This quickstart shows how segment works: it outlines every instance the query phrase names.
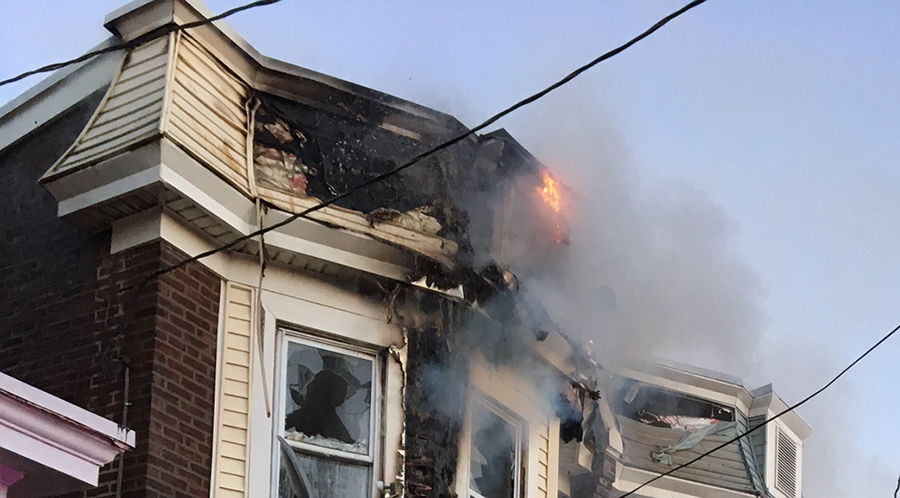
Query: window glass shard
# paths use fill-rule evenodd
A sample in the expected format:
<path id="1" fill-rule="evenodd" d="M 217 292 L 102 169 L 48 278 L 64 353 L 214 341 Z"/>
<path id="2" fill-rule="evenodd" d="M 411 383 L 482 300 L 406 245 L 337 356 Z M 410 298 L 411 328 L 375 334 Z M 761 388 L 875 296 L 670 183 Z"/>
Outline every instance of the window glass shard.
<path id="1" fill-rule="evenodd" d="M 511 498 L 515 496 L 518 461 L 519 432 L 517 427 L 480 403 L 473 403 L 471 417 L 472 422 L 469 481 L 470 496 L 474 498 Z"/>
<path id="2" fill-rule="evenodd" d="M 373 363 L 371 359 L 353 356 L 296 342 L 288 342 L 286 373 L 285 439 L 339 451 L 363 455 L 369 454 L 372 406 Z"/>

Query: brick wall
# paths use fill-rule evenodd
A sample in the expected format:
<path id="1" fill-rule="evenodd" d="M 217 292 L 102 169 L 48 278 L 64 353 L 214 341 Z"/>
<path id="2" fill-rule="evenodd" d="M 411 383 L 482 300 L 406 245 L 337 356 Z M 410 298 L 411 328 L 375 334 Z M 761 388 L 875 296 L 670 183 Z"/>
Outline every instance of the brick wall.
<path id="1" fill-rule="evenodd" d="M 156 307 L 156 331 L 153 360 L 152 400 L 150 416 L 150 460 L 148 464 L 148 489 L 165 497 L 200 497 L 209 495 L 212 456 L 215 377 L 220 280 L 199 263 L 160 276 Z M 163 243 L 161 259 L 165 267 L 173 265 L 187 256 Z"/>
<path id="2" fill-rule="evenodd" d="M 144 280 L 148 275 L 185 257 L 166 243 L 157 242 L 109 255 L 109 232 L 90 235 L 82 233 L 56 217 L 56 201 L 36 182 L 74 139 L 90 115 L 100 96 L 95 95 L 41 132 L 39 137 L 24 141 L 0 156 L 0 219 L 4 220 L 0 235 L 0 371 L 107 418 L 121 423 L 124 372 L 122 358 L 128 359 L 130 385 L 128 427 L 137 431 L 137 447 L 125 455 L 124 497 L 187 497 L 208 496 L 211 469 L 219 279 L 198 262 L 170 273 L 142 287 L 139 291 L 117 292 Z M 82 494 L 86 496 L 113 496 L 117 472 L 115 462 L 101 470 L 100 486 Z"/>

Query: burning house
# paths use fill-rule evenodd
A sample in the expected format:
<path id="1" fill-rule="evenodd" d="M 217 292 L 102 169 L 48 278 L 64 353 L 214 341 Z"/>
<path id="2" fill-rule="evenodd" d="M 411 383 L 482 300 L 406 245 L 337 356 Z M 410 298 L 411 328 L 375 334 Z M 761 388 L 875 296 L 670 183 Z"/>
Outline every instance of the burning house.
<path id="1" fill-rule="evenodd" d="M 554 270 L 546 257 L 566 249 L 565 189 L 551 173 L 505 130 L 470 136 L 411 167 L 301 218 L 296 215 L 392 169 L 468 129 L 453 117 L 377 91 L 265 57 L 220 22 L 152 37 L 166 28 L 210 16 L 195 0 L 138 0 L 109 15 L 105 24 L 113 36 L 103 46 L 132 42 L 135 48 L 108 53 L 56 73 L 0 110 L 0 163 L 7 237 L 0 258 L 4 278 L 0 370 L 102 416 L 118 421 L 124 405 L 137 439 L 120 467 L 107 467 L 93 496 L 130 495 L 252 497 L 609 497 L 728 432 L 708 429 L 712 419 L 740 428 L 777 408 L 777 397 L 732 389 L 700 376 L 690 382 L 634 373 L 612 383 L 585 346 L 567 337 L 523 288 L 531 276 Z M 741 496 L 772 489 L 770 449 L 767 438 L 727 449 L 730 473 L 698 480 L 689 469 L 666 480 L 650 496 Z M 708 434 L 696 447 L 667 451 L 679 432 Z M 787 424 L 789 439 L 801 441 L 805 432 Z"/>

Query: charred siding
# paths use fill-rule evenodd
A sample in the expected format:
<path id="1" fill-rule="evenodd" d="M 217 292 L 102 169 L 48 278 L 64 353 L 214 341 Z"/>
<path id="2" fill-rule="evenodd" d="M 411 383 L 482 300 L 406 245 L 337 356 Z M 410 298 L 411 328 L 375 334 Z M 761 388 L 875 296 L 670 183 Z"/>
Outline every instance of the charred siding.
<path id="1" fill-rule="evenodd" d="M 420 331 L 410 330 L 409 364 L 406 406 L 406 479 L 407 496 L 411 498 L 449 498 L 454 496 L 453 485 L 458 461 L 459 441 L 466 399 L 467 367 L 459 364 L 459 357 L 452 358 L 448 336 L 433 328 L 428 328 Z"/>
<path id="2" fill-rule="evenodd" d="M 326 199 L 345 192 L 362 183 L 389 171 L 467 130 L 460 125 L 443 125 L 391 109 L 374 102 L 358 99 L 352 106 L 342 102 L 322 102 L 311 105 L 263 94 L 258 96 L 261 104 L 255 116 L 254 141 L 255 179 L 260 188 L 293 196 Z M 483 142 L 470 136 L 400 172 L 337 202 L 338 206 L 360 212 L 378 214 L 382 211 L 404 212 L 428 206 L 428 213 L 440 222 L 442 229 L 437 234 L 460 244 L 464 253 L 468 243 L 468 216 L 462 206 L 472 206 L 475 199 L 479 208 L 487 209 L 489 198 L 505 176 L 526 166 L 520 158 L 506 158 L 517 164 L 501 167 L 491 160 L 475 161 Z"/>

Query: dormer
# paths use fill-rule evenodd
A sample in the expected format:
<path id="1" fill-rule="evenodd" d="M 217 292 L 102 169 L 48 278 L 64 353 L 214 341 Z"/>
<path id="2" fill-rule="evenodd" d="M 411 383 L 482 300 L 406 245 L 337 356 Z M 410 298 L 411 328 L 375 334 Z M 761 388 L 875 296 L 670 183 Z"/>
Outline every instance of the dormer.
<path id="1" fill-rule="evenodd" d="M 616 430 L 624 442 L 615 486 L 619 491 L 626 492 L 723 444 L 727 444 L 694 464 L 689 465 L 654 483 L 651 488 L 658 492 L 680 497 L 701 496 L 758 496 L 780 498 L 800 498 L 801 491 L 802 442 L 811 432 L 795 412 L 790 412 L 748 436 L 732 441 L 736 437 L 786 409 L 787 405 L 771 391 L 771 384 L 752 392 L 745 389 L 740 379 L 721 373 L 664 360 L 657 360 L 618 373 L 608 400 L 617 422 Z M 689 438 L 700 430 L 704 436 Z"/>

